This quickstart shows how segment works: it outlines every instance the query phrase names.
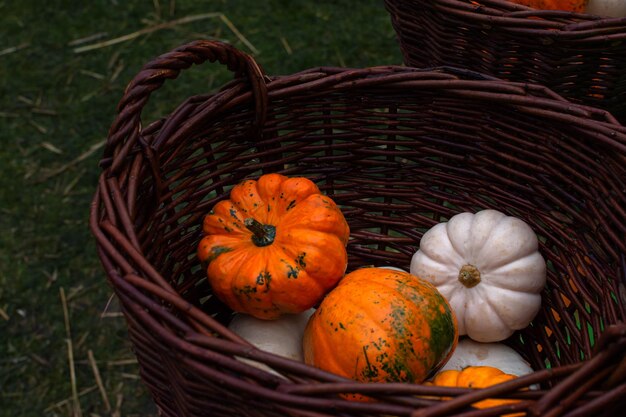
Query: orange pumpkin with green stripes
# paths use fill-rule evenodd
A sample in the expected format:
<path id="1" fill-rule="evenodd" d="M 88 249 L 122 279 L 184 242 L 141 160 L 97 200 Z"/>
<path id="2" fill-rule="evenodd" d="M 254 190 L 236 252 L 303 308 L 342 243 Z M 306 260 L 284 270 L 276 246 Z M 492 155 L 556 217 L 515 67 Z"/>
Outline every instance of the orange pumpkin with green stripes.
<path id="1" fill-rule="evenodd" d="M 347 274 L 325 298 L 307 324 L 303 340 L 304 360 L 308 364 L 354 380 L 365 382 L 407 382 L 420 383 L 445 363 L 454 351 L 458 337 L 458 333 L 455 316 L 449 304 L 433 285 L 408 273 L 380 268 L 363 268 Z"/>
<path id="2" fill-rule="evenodd" d="M 255 180 L 246 180 L 231 189 L 230 198 L 216 204 L 211 213 L 204 218 L 203 226 L 204 236 L 198 246 L 198 257 L 205 266 L 208 279 L 214 294 L 234 311 L 246 313 L 261 319 L 275 319 L 286 313 L 300 313 L 316 305 L 321 299 L 344 275 L 347 265 L 346 245 L 349 237 L 349 227 L 340 209 L 331 198 L 322 194 L 317 186 L 307 178 L 299 177 L 289 178 L 279 174 L 266 174 Z"/>

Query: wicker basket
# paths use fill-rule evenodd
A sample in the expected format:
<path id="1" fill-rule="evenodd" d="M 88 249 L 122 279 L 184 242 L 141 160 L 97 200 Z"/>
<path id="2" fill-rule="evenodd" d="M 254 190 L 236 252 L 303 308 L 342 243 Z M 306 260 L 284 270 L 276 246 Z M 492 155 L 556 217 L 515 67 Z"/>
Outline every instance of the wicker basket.
<path id="1" fill-rule="evenodd" d="M 420 67 L 447 65 L 475 70 L 511 81 L 538 83 L 548 87 L 569 100 L 607 109 L 622 123 L 626 123 L 626 18 L 616 19 L 558 11 L 535 10 L 503 0 L 384 0 L 399 41 L 407 66 Z"/>
<path id="2" fill-rule="evenodd" d="M 452 415 L 485 416 L 524 410 L 530 415 L 611 415 L 626 399 L 626 300 L 624 287 L 626 270 L 626 131 L 606 111 L 572 104 L 543 87 L 495 80 L 470 71 L 447 68 L 378 67 L 362 69 L 316 68 L 288 76 L 267 77 L 251 57 L 221 42 L 196 41 L 151 61 L 129 84 L 111 128 L 91 212 L 91 227 L 105 272 L 122 306 L 142 376 L 163 416 L 419 416 Z M 396 265 L 406 269 L 424 231 L 458 212 L 494 208 L 526 220 L 541 237 L 541 251 L 549 263 L 548 283 L 543 296 L 543 308 L 531 326 L 506 340 L 538 371 L 508 383 L 477 391 L 398 383 L 360 384 L 254 348 L 225 328 L 232 314 L 212 294 L 195 254 L 202 218 L 237 182 L 266 172 L 310 177 L 341 206 L 351 227 L 348 271 L 364 265 Z M 217 93 L 190 97 L 169 115 L 143 127 L 140 114 L 151 93 L 182 70 L 205 61 L 225 63 L 237 76 Z M 486 397 L 516 398 L 522 401 L 493 409 L 475 410 L 468 405 Z M 287 376 L 283 378 L 239 361 L 234 356 L 260 361 Z M 343 400 L 338 394 L 359 392 L 378 399 L 368 403 Z M 536 383 L 541 389 L 517 391 Z"/>

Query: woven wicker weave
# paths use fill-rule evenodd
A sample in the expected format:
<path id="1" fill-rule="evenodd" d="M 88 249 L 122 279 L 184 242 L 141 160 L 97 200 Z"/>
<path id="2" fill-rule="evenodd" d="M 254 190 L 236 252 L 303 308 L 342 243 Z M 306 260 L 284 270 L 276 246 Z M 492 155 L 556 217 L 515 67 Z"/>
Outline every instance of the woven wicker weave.
<path id="1" fill-rule="evenodd" d="M 478 71 L 511 81 L 538 83 L 548 87 L 569 100 L 608 109 L 622 122 L 626 123 L 626 17 L 619 19 L 557 11 L 535 10 L 503 0 L 385 0 L 406 64 L 415 67 L 449 65 Z"/>
<path id="2" fill-rule="evenodd" d="M 248 55 L 219 42 L 196 41 L 153 60 L 129 84 L 111 128 L 91 212 L 91 227 L 106 275 L 122 305 L 142 376 L 163 416 L 421 416 L 450 415 L 485 416 L 518 410 L 534 415 L 610 415 L 626 399 L 626 303 L 624 286 L 626 269 L 626 130 L 605 111 L 572 104 L 543 87 L 498 81 L 476 73 L 452 68 L 417 69 L 402 67 L 381 67 L 361 69 L 316 68 L 288 76 L 268 77 Z M 504 384 L 476 391 L 409 384 L 361 384 L 255 349 L 225 328 L 232 313 L 214 298 L 195 255 L 202 217 L 242 179 L 256 177 L 266 171 L 311 178 L 342 207 L 351 229 L 348 271 L 364 265 L 393 265 L 406 268 L 425 230 L 461 211 L 494 208 L 526 220 L 541 237 L 541 252 L 549 262 L 548 284 L 543 296 L 543 309 L 530 326 L 506 341 L 530 361 L 537 372 Z M 168 116 L 142 127 L 141 112 L 151 93 L 184 69 L 204 61 L 221 62 L 238 75 L 218 93 L 190 97 Z M 486 397 L 518 398 L 522 401 L 495 409 L 475 410 L 467 405 Z M 234 355 L 265 363 L 288 377 L 284 379 L 234 359 Z M 369 403 L 342 400 L 337 393 L 362 392 L 379 400 Z M 532 384 L 540 384 L 540 390 L 514 392 Z"/>

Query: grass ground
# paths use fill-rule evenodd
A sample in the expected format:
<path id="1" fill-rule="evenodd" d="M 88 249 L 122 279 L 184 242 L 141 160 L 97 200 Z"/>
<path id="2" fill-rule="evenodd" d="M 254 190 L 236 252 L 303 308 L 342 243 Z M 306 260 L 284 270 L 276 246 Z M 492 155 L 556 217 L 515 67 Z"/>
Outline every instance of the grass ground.
<path id="1" fill-rule="evenodd" d="M 366 66 L 402 62 L 390 22 L 381 0 L 318 1 L 290 0 L 179 1 L 169 0 L 95 0 L 90 2 L 21 0 L 0 2 L 0 241 L 0 416 L 155 416 L 155 410 L 138 376 L 138 367 L 127 340 L 124 319 L 118 311 L 95 254 L 95 247 L 87 226 L 88 208 L 98 175 L 97 162 L 117 103 L 127 82 L 146 61 L 181 44 L 198 38 L 223 39 L 254 55 L 269 74 L 284 74 L 319 65 Z M 185 97 L 218 87 L 230 76 L 216 66 L 209 65 L 188 71 L 178 80 L 167 85 L 155 95 L 144 116 L 147 121 L 164 114 Z"/>

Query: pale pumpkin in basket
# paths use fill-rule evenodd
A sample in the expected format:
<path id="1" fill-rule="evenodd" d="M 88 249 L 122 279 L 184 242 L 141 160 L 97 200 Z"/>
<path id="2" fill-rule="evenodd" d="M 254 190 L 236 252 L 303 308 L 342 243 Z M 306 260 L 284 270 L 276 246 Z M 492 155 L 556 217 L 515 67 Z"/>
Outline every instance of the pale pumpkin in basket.
<path id="1" fill-rule="evenodd" d="M 227 327 L 232 331 L 237 334 L 256 347 L 264 351 L 293 360 L 303 362 L 302 343 L 302 339 L 305 327 L 310 317 L 315 310 L 309 309 L 302 313 L 284 315 L 275 320 L 266 320 L 258 319 L 250 315 L 241 313 L 236 313 Z M 241 358 L 238 359 L 258 368 L 276 374 L 278 373 L 266 365 L 255 361 Z"/>
<path id="2" fill-rule="evenodd" d="M 470 366 L 488 366 L 500 369 L 503 373 L 520 376 L 535 372 L 530 365 L 523 357 L 512 348 L 502 343 L 497 342 L 491 343 L 483 343 L 474 341 L 466 337 L 464 337 L 459 340 L 457 347 L 452 356 L 441 369 L 442 371 L 447 370 L 462 370 Z"/>
<path id="3" fill-rule="evenodd" d="M 484 210 L 476 213 L 465 212 L 455 215 L 446 222 L 439 223 L 425 233 L 420 242 L 419 249 L 412 257 L 410 268 L 411 274 L 433 283 L 454 309 L 458 321 L 459 333 L 481 342 L 494 342 L 501 341 L 512 335 L 514 331 L 526 328 L 541 308 L 541 294 L 546 282 L 546 262 L 538 250 L 538 239 L 529 225 L 520 219 L 506 215 L 496 210 Z"/>

